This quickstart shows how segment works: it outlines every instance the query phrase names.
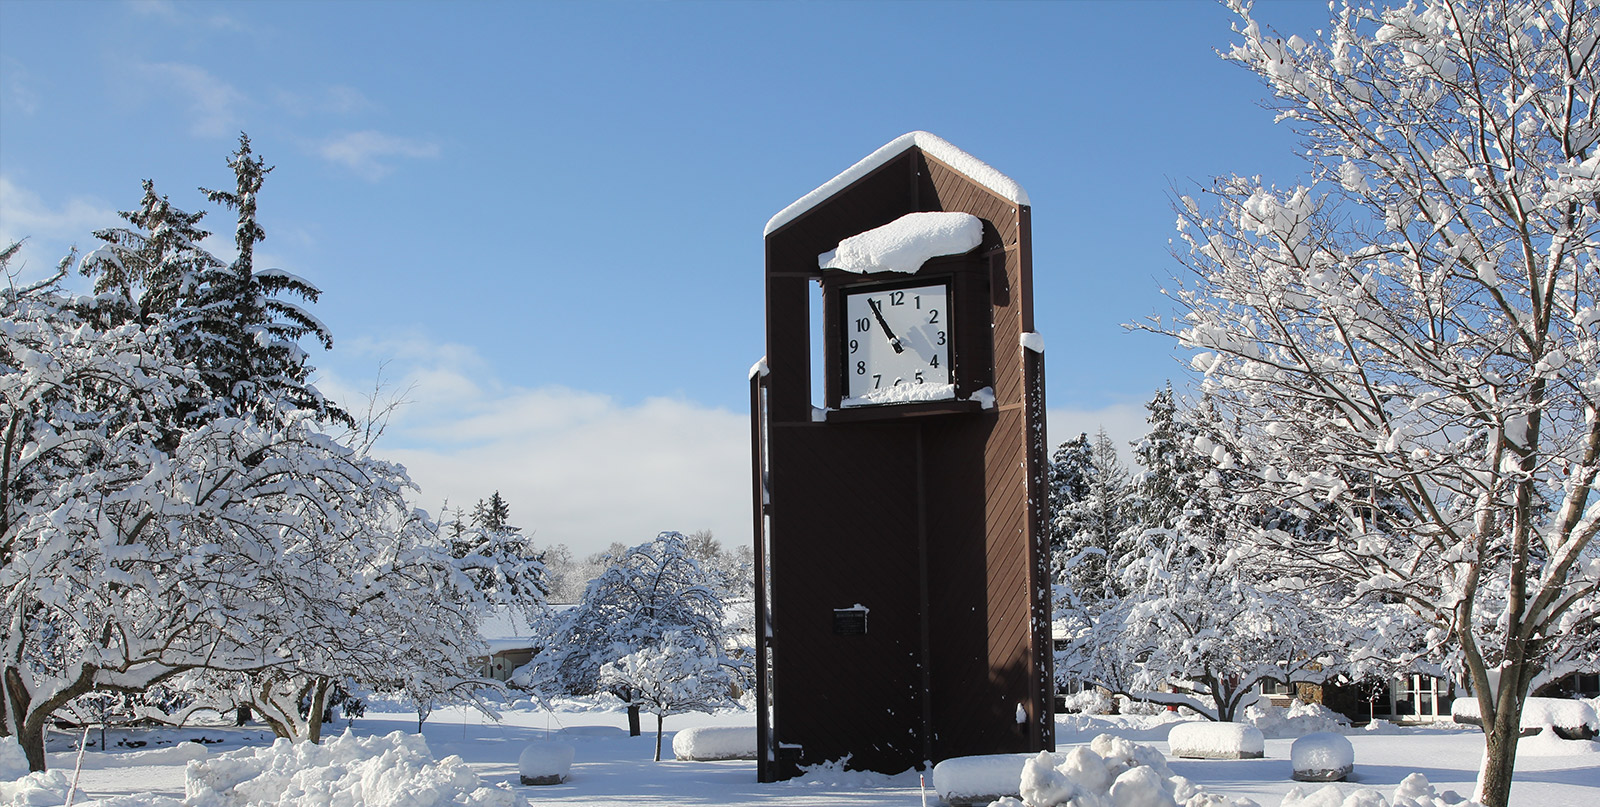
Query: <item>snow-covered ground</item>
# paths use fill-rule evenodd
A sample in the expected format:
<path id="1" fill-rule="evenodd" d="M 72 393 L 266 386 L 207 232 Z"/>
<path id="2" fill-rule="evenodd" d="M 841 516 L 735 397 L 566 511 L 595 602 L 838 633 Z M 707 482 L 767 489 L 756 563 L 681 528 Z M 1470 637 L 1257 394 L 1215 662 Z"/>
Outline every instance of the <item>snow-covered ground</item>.
<path id="1" fill-rule="evenodd" d="M 923 797 L 917 772 L 888 776 L 825 768 L 784 784 L 757 784 L 752 761 L 652 762 L 654 718 L 646 716 L 644 736 L 628 737 L 624 712 L 563 703 L 553 714 L 532 708 L 509 708 L 498 723 L 471 711 L 440 709 L 422 731 L 435 759 L 458 754 L 489 784 L 504 782 L 539 804 L 615 807 L 646 805 L 783 805 L 791 807 L 920 807 Z M 182 798 L 186 761 L 271 742 L 260 730 L 207 728 L 155 733 L 109 733 L 110 754 L 91 749 L 85 754 L 78 805 L 90 797 L 153 793 Z M 1478 730 L 1444 726 L 1350 732 L 1355 754 L 1354 781 L 1337 785 L 1347 792 L 1374 786 L 1387 797 L 1407 774 L 1421 771 L 1439 791 L 1471 792 L 1483 741 Z M 1526 807 L 1592 807 L 1600 802 L 1600 743 L 1553 740 L 1541 737 L 1524 740 L 1512 803 Z M 1216 794 L 1251 798 L 1265 807 L 1276 807 L 1291 787 L 1290 738 L 1266 740 L 1264 760 L 1167 760 L 1171 769 Z M 1166 751 L 1173 718 L 1163 716 L 1061 716 L 1056 723 L 1060 750 L 1109 732 Z M 567 783 L 527 788 L 518 783 L 517 760 L 526 744 L 553 737 L 576 747 L 576 759 Z M 416 730 L 415 715 L 376 704 L 350 727 L 358 737 Z M 667 719 L 667 735 L 695 726 L 752 726 L 755 720 L 750 712 L 733 711 L 710 715 L 692 714 Z M 76 755 L 70 748 L 76 736 L 53 735 L 50 764 L 70 774 Z M 151 744 L 141 749 L 118 748 L 118 739 L 136 737 Z M 201 747 L 181 740 L 201 736 L 218 742 Z M 936 803 L 931 774 L 927 776 L 928 804 Z"/>

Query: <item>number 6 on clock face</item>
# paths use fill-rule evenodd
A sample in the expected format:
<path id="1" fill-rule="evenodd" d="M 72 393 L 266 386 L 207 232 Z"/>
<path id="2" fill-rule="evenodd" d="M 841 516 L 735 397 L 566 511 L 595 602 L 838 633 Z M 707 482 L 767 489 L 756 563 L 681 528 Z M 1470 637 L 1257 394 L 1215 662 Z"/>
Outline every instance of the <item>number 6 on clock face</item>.
<path id="1" fill-rule="evenodd" d="M 844 397 L 865 402 L 886 402 L 954 398 L 950 372 L 951 330 L 948 284 L 940 283 L 884 290 L 847 290 L 844 294 L 845 327 L 840 343 L 845 374 Z M 914 390 L 896 389 L 908 385 L 920 387 Z"/>

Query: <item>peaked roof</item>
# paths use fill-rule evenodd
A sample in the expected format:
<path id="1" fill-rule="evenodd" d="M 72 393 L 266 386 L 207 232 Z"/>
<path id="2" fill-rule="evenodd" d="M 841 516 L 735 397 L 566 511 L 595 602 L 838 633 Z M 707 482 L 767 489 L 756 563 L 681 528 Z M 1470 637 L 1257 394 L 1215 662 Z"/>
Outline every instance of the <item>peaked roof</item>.
<path id="1" fill-rule="evenodd" d="M 830 180 L 786 207 L 770 219 L 762 233 L 767 236 L 910 148 L 915 146 L 986 188 L 1018 205 L 1030 205 L 1026 191 L 1014 180 L 936 135 L 923 131 L 915 131 L 896 138 Z"/>

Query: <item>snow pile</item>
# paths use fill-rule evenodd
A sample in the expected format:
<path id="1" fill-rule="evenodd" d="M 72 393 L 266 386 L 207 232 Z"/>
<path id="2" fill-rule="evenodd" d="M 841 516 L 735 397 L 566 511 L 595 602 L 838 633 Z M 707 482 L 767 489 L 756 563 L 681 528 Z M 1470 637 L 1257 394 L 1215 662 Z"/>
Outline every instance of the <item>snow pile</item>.
<path id="1" fill-rule="evenodd" d="M 349 731 L 320 745 L 278 739 L 271 747 L 236 751 L 188 764 L 185 807 L 521 807 L 527 802 L 504 784 L 489 788 L 458 755 L 435 761 L 422 736 L 397 731 L 381 737 L 358 738 Z"/>
<path id="2" fill-rule="evenodd" d="M 1392 802 L 1386 799 L 1376 789 L 1366 788 L 1355 790 L 1347 796 L 1335 785 L 1327 785 L 1308 794 L 1298 786 L 1290 790 L 1283 799 L 1279 807 L 1477 807 L 1477 803 L 1467 801 L 1453 791 L 1438 792 L 1421 773 L 1412 773 L 1396 786 Z"/>
<path id="3" fill-rule="evenodd" d="M 916 273 L 927 260 L 935 257 L 960 254 L 970 251 L 982 242 L 983 228 L 981 220 L 971 214 L 956 212 L 922 212 L 907 214 L 890 223 L 842 240 L 833 251 L 818 255 L 819 268 L 861 273 L 886 271 Z"/>
<path id="4" fill-rule="evenodd" d="M 1236 723 L 1188 722 L 1174 726 L 1167 738 L 1172 755 L 1187 758 L 1218 759 L 1248 759 L 1264 757 L 1264 739 L 1261 731 L 1252 726 Z"/>
<path id="5" fill-rule="evenodd" d="M 1023 188 L 1014 180 L 936 135 L 923 131 L 915 131 L 901 136 L 886 144 L 841 173 L 788 206 L 771 218 L 764 228 L 763 235 L 767 236 L 914 146 L 1011 202 L 1020 205 L 1030 205 L 1029 197 Z"/>
<path id="6" fill-rule="evenodd" d="M 1332 732 L 1314 732 L 1301 737 L 1294 742 L 1291 748 L 1292 777 L 1297 781 L 1339 781 L 1344 779 L 1353 771 L 1354 753 L 1352 743 L 1341 734 Z"/>
<path id="7" fill-rule="evenodd" d="M 1296 700 L 1287 709 L 1263 702 L 1246 708 L 1245 722 L 1255 727 L 1267 738 L 1293 738 L 1316 732 L 1340 733 L 1349 728 L 1348 720 L 1319 703 L 1306 703 Z"/>
<path id="8" fill-rule="evenodd" d="M 688 761 L 702 761 L 736 759 L 756 759 L 756 733 L 748 727 L 718 727 L 702 726 L 680 731 L 672 739 L 672 749 L 676 759 Z"/>
<path id="9" fill-rule="evenodd" d="M 942 799 L 951 804 L 973 804 L 977 791 L 1002 785 L 1000 774 L 1013 766 L 1015 758 L 1024 756 L 1019 783 L 991 803 L 991 807 L 1177 807 L 1256 807 L 1249 799 L 1231 799 L 1207 792 L 1183 777 L 1172 774 L 1160 752 L 1153 747 L 1135 744 L 1116 736 L 1102 734 L 1087 747 L 1079 746 L 1060 754 L 1042 752 L 1035 756 L 1015 755 L 964 758 L 969 764 L 945 776 L 941 785 L 940 770 L 953 759 L 935 768 L 935 785 Z M 971 777 L 969 781 L 957 781 L 964 772 Z"/>
<path id="10" fill-rule="evenodd" d="M 20 778 L 28 774 L 29 769 L 25 753 L 14 739 L 9 737 L 2 737 L 0 741 L 0 781 L 8 781 Z"/>

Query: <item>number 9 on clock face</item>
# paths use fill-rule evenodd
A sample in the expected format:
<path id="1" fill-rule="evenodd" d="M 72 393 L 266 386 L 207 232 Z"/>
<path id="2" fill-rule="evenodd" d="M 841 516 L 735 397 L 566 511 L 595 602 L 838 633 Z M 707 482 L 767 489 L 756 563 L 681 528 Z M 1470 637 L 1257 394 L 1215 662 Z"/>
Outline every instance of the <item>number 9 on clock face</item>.
<path id="1" fill-rule="evenodd" d="M 892 289 L 846 291 L 844 295 L 845 325 L 841 342 L 846 398 L 882 402 L 954 398 L 950 372 L 951 339 L 948 285 L 941 283 Z M 921 389 L 896 389 L 910 385 Z"/>

